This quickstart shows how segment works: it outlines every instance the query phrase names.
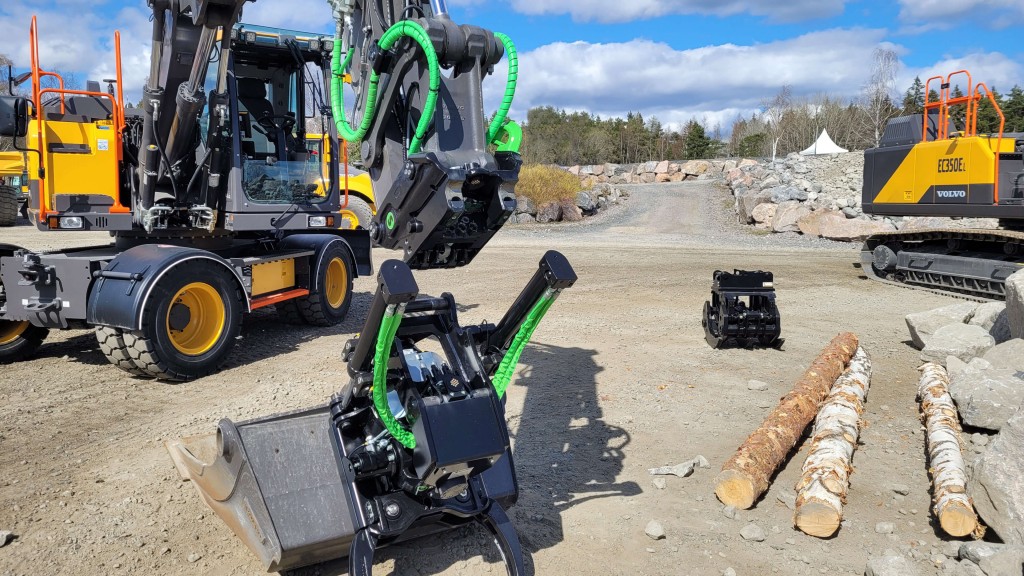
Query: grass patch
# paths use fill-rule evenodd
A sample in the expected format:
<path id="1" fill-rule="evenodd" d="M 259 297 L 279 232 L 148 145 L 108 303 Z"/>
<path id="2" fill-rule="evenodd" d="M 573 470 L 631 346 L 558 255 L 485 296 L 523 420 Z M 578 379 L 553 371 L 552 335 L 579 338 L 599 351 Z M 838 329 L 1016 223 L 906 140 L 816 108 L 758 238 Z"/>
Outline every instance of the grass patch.
<path id="1" fill-rule="evenodd" d="M 538 206 L 543 204 L 568 198 L 575 199 L 576 195 L 583 189 L 579 178 L 562 169 L 555 166 L 536 164 L 522 166 L 515 192 L 521 195 L 526 196 Z"/>

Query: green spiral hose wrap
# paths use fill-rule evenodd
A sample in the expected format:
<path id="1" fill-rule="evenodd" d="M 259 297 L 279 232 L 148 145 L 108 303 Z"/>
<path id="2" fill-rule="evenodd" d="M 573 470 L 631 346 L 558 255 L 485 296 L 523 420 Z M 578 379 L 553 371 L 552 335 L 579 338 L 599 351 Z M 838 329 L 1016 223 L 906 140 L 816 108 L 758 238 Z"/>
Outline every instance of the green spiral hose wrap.
<path id="1" fill-rule="evenodd" d="M 504 96 L 497 112 L 488 129 L 487 142 L 497 144 L 497 140 L 500 135 L 499 132 L 506 120 L 513 101 L 518 77 L 518 60 L 517 51 L 513 42 L 508 36 L 502 33 L 495 33 L 495 37 L 503 44 L 508 60 L 508 72 Z"/>
<path id="2" fill-rule="evenodd" d="M 373 403 L 379 417 L 387 430 L 405 447 L 411 449 L 415 448 L 416 444 L 414 435 L 404 427 L 393 415 L 387 400 L 387 366 L 394 339 L 402 319 L 402 314 L 389 307 L 382 320 L 376 344 L 373 366 L 373 378 L 372 397 Z"/>
<path id="3" fill-rule="evenodd" d="M 510 382 L 521 355 L 526 346 L 540 322 L 558 295 L 559 291 L 552 291 L 540 298 L 531 310 L 513 340 L 492 379 L 492 383 L 499 398 L 503 397 Z"/>
<path id="4" fill-rule="evenodd" d="M 434 116 L 440 83 L 440 68 L 437 55 L 429 36 L 423 27 L 413 21 L 405 20 L 395 24 L 388 29 L 378 42 L 378 47 L 385 51 L 390 50 L 400 38 L 409 37 L 419 44 L 423 50 L 428 64 L 429 76 L 429 86 L 421 116 L 409 145 L 409 154 L 419 153 Z M 343 75 L 351 63 L 354 51 L 350 50 L 342 63 L 341 48 L 342 41 L 339 35 L 335 41 L 332 54 L 331 95 L 332 111 L 340 136 L 350 142 L 359 142 L 364 139 L 376 115 L 379 75 L 375 72 L 371 72 L 363 115 L 357 129 L 353 130 L 346 117 L 343 93 Z"/>

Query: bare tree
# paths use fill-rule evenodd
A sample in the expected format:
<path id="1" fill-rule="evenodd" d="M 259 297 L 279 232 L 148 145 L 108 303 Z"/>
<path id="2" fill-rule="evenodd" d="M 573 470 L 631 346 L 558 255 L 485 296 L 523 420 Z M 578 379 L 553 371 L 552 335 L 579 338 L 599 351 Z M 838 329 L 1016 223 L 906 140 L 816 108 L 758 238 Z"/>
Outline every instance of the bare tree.
<path id="1" fill-rule="evenodd" d="M 895 80 L 899 69 L 900 63 L 896 52 L 892 49 L 879 46 L 873 51 L 873 66 L 870 78 L 862 90 L 862 107 L 865 111 L 867 124 L 866 129 L 869 137 L 873 136 L 874 146 L 878 146 L 887 121 L 898 113 L 898 108 L 894 105 L 895 91 Z"/>
<path id="2" fill-rule="evenodd" d="M 779 143 L 784 133 L 785 127 L 783 121 L 786 114 L 791 108 L 792 92 L 790 85 L 784 85 L 780 90 L 772 99 L 763 101 L 762 100 L 763 118 L 767 124 L 767 131 L 771 145 L 772 160 L 775 161 Z"/>

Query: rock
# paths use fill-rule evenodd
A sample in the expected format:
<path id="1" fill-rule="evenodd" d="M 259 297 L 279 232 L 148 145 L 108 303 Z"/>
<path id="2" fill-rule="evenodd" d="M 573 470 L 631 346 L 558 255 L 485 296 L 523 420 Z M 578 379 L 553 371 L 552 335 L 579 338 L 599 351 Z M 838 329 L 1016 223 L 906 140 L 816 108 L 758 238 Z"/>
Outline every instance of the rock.
<path id="1" fill-rule="evenodd" d="M 795 510 L 796 506 L 796 494 L 791 490 L 783 489 L 776 495 L 776 499 L 783 504 L 790 510 Z"/>
<path id="2" fill-rule="evenodd" d="M 737 519 L 737 509 L 733 506 L 725 506 L 723 509 L 723 513 L 727 518 L 732 519 Z"/>
<path id="3" fill-rule="evenodd" d="M 821 235 L 820 226 L 820 221 L 822 218 L 839 216 L 837 212 L 826 210 L 817 210 L 799 219 L 797 223 L 798 227 L 803 234 L 816 237 Z"/>
<path id="4" fill-rule="evenodd" d="M 652 480 L 653 485 L 658 489 L 662 490 L 666 488 L 667 484 L 666 480 L 661 477 L 657 477 Z"/>
<path id="5" fill-rule="evenodd" d="M 962 560 L 971 562 L 978 565 L 983 573 L 989 576 L 1017 575 L 1022 573 L 1022 564 L 1024 564 L 1024 546 L 1020 546 L 992 543 L 980 541 L 965 542 L 960 546 L 959 555 Z"/>
<path id="6" fill-rule="evenodd" d="M 687 176 L 685 173 L 677 172 L 670 175 L 669 181 L 675 183 L 682 182 L 686 180 Z"/>
<path id="7" fill-rule="evenodd" d="M 585 213 L 594 211 L 598 207 L 594 199 L 590 193 L 583 191 L 577 194 L 576 199 L 576 206 Z"/>
<path id="8" fill-rule="evenodd" d="M 966 322 L 971 318 L 978 305 L 973 303 L 963 302 L 928 311 L 910 314 L 905 318 L 914 346 L 919 349 L 923 349 L 927 343 L 927 339 L 938 329 L 949 324 Z"/>
<path id="9" fill-rule="evenodd" d="M 753 222 L 753 218 L 752 214 L 754 209 L 759 205 L 770 202 L 770 195 L 763 192 L 749 192 L 736 197 L 737 211 L 740 222 L 744 224 Z"/>
<path id="10" fill-rule="evenodd" d="M 1019 372 L 1024 372 L 1024 339 L 1017 338 L 1009 340 L 995 346 L 982 357 L 986 360 L 995 368 L 1002 368 Z"/>
<path id="11" fill-rule="evenodd" d="M 560 202 L 561 208 L 561 216 L 563 221 L 570 222 L 577 222 L 583 219 L 583 213 L 577 205 L 575 199 L 569 198 L 571 199 L 564 199 Z"/>
<path id="12" fill-rule="evenodd" d="M 865 576 L 917 576 L 918 572 L 912 563 L 904 557 L 893 554 L 890 554 L 885 556 L 873 558 L 869 560 L 865 569 Z"/>
<path id="13" fill-rule="evenodd" d="M 766 538 L 764 530 L 754 523 L 749 523 L 741 529 L 740 534 L 744 540 L 758 542 L 763 542 Z"/>
<path id="14" fill-rule="evenodd" d="M 655 167 L 654 172 L 657 174 L 668 174 L 670 169 L 669 168 L 669 161 L 665 160 L 658 163 Z"/>
<path id="15" fill-rule="evenodd" d="M 690 175 L 697 176 L 705 174 L 710 170 L 712 166 L 710 162 L 703 160 L 690 160 L 683 164 L 680 168 L 682 172 Z"/>
<path id="16" fill-rule="evenodd" d="M 1011 275 L 1006 281 L 1006 310 L 1008 318 L 1010 333 L 1012 338 L 1024 338 L 1024 270 L 1020 270 Z"/>
<path id="17" fill-rule="evenodd" d="M 887 221 L 875 221 L 855 219 L 848 219 L 837 213 L 819 219 L 820 236 L 824 238 L 840 241 L 859 241 L 873 234 L 892 231 L 896 229 Z"/>
<path id="18" fill-rule="evenodd" d="M 737 166 L 740 168 L 751 166 L 756 166 L 759 164 L 756 160 L 750 159 L 742 159 L 738 162 Z"/>
<path id="19" fill-rule="evenodd" d="M 641 182 L 646 183 L 654 183 L 656 179 L 656 175 L 652 172 L 648 172 L 643 174 L 642 174 L 640 178 Z"/>
<path id="20" fill-rule="evenodd" d="M 768 203 L 764 203 L 755 207 L 751 214 L 754 222 L 762 227 L 770 228 L 778 208 L 776 204 Z"/>
<path id="21" fill-rule="evenodd" d="M 950 324 L 937 329 L 928 340 L 920 356 L 923 361 L 940 363 L 944 362 L 947 356 L 954 356 L 966 362 L 983 355 L 996 344 L 990 333 L 981 327 L 964 324 Z"/>
<path id="22" fill-rule="evenodd" d="M 762 180 L 760 186 L 762 190 L 770 190 L 782 184 L 781 180 L 776 176 L 772 175 Z"/>
<path id="23" fill-rule="evenodd" d="M 510 218 L 511 223 L 524 224 L 536 223 L 536 218 L 530 214 L 523 213 L 521 214 L 517 214 Z"/>
<path id="24" fill-rule="evenodd" d="M 722 572 L 722 576 L 737 576 L 737 572 L 732 568 L 728 567 Z"/>
<path id="25" fill-rule="evenodd" d="M 988 330 L 999 345 L 1011 339 L 1008 316 L 1006 312 L 1006 306 L 1005 302 L 988 302 L 978 306 L 969 322 L 971 325 L 978 325 Z"/>
<path id="26" fill-rule="evenodd" d="M 672 181 L 672 176 L 668 173 L 657 173 L 655 176 L 655 183 L 667 183 Z"/>
<path id="27" fill-rule="evenodd" d="M 985 523 L 1007 544 L 1024 545 L 1024 477 L 1021 473 L 1024 468 L 1024 410 L 1018 410 L 1006 423 L 984 452 L 978 457 L 970 468 L 969 493 L 973 498 L 977 512 Z"/>
<path id="28" fill-rule="evenodd" d="M 891 522 L 877 522 L 874 529 L 876 533 L 883 534 L 892 534 L 895 530 L 895 525 Z"/>
<path id="29" fill-rule="evenodd" d="M 202 557 L 200 554 L 196 553 L 192 553 L 187 557 L 187 561 L 190 563 L 194 563 L 201 559 Z"/>
<path id="30" fill-rule="evenodd" d="M 968 364 L 957 358 L 949 355 L 946 359 L 945 364 L 949 380 L 952 381 L 960 376 L 967 368 Z"/>
<path id="31" fill-rule="evenodd" d="M 799 231 L 797 223 L 800 219 L 811 213 L 810 209 L 797 202 L 793 201 L 778 205 L 775 216 L 772 221 L 772 230 L 776 232 L 795 232 Z"/>
<path id="32" fill-rule="evenodd" d="M 4 530 L 0 530 L 0 547 L 6 546 L 10 542 L 15 538 L 14 532 Z"/>
<path id="33" fill-rule="evenodd" d="M 600 176 L 604 174 L 605 170 L 605 164 L 595 165 L 591 166 L 591 174 L 596 176 Z"/>
<path id="34" fill-rule="evenodd" d="M 1000 430 L 1024 402 L 1024 379 L 1020 378 L 1015 370 L 995 367 L 985 359 L 975 358 L 965 367 L 950 377 L 950 393 L 956 403 L 963 422 L 968 425 L 995 431 Z"/>
<path id="35" fill-rule="evenodd" d="M 665 532 L 662 525 L 658 522 L 652 519 L 647 525 L 645 529 L 645 533 L 651 538 L 655 540 L 665 539 Z"/>
<path id="36" fill-rule="evenodd" d="M 963 560 L 959 562 L 947 562 L 942 566 L 944 574 L 948 574 L 951 576 L 986 576 L 979 566 L 967 560 Z"/>
<path id="37" fill-rule="evenodd" d="M 909 494 L 910 490 L 909 486 L 902 484 L 893 484 L 889 487 L 894 493 L 906 496 Z"/>
<path id="38" fill-rule="evenodd" d="M 517 196 L 516 201 L 517 204 L 516 209 L 517 213 L 536 214 L 537 210 L 535 203 L 528 197 L 524 196 Z"/>
<path id="39" fill-rule="evenodd" d="M 542 205 L 537 208 L 536 218 L 537 222 L 542 223 L 556 222 L 560 220 L 562 213 L 561 203 L 557 202 L 549 202 Z"/>
<path id="40" fill-rule="evenodd" d="M 571 174 L 578 176 L 580 175 L 581 168 L 578 164 L 569 168 L 568 171 Z"/>
<path id="41" fill-rule="evenodd" d="M 649 469 L 650 475 L 674 475 L 680 477 L 687 477 L 692 474 L 696 468 L 710 468 L 710 464 L 701 454 L 689 461 L 672 466 L 666 466 Z"/>
<path id="42" fill-rule="evenodd" d="M 757 380 L 748 380 L 747 386 L 748 390 L 757 391 L 766 391 L 769 389 L 769 385 L 765 382 Z"/>
<path id="43" fill-rule="evenodd" d="M 770 189 L 772 202 L 779 204 L 790 201 L 803 201 L 807 199 L 807 192 L 801 190 L 795 187 L 789 186 L 781 186 Z"/>

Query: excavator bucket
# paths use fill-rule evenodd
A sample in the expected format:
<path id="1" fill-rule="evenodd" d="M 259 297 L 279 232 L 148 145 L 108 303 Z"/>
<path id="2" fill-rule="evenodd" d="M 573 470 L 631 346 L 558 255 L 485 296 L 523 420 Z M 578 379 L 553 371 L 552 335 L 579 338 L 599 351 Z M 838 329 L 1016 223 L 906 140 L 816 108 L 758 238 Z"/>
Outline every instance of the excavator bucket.
<path id="1" fill-rule="evenodd" d="M 723 271 L 714 271 L 711 301 L 705 301 L 702 321 L 707 341 L 713 348 L 720 348 L 732 343 L 747 346 L 782 346 L 780 314 L 775 302 L 773 276 L 772 272 L 735 270 L 731 273 Z"/>
<path id="2" fill-rule="evenodd" d="M 361 514 L 353 514 L 348 490 L 339 469 L 331 433 L 331 420 L 328 406 L 276 415 L 238 423 L 221 420 L 217 433 L 168 442 L 167 447 L 181 476 L 192 481 L 202 498 L 263 563 L 269 572 L 280 571 L 347 556 Z"/>

